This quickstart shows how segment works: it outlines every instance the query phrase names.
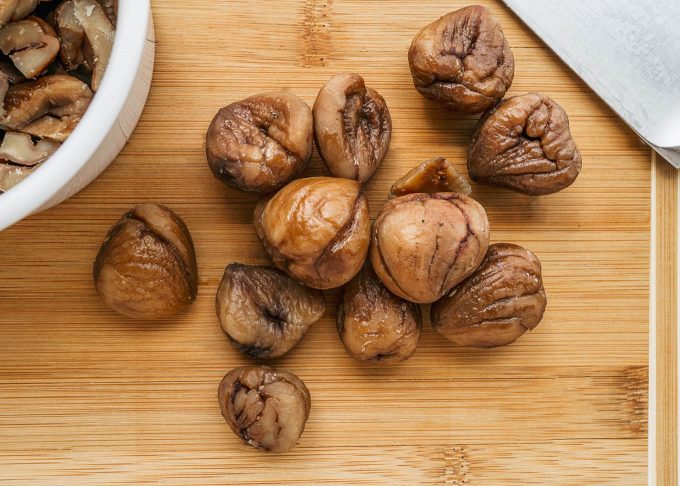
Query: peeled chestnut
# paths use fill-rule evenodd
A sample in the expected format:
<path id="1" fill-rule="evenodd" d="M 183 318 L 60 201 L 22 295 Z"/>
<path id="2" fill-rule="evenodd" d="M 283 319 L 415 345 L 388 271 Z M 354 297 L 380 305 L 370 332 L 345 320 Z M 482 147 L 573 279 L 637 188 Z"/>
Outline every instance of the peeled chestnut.
<path id="1" fill-rule="evenodd" d="M 319 320 L 324 314 L 325 304 L 322 292 L 304 286 L 277 269 L 263 266 L 251 266 L 234 263 L 227 266 L 216 296 L 216 308 L 221 327 L 239 351 L 253 359 L 270 359 L 280 357 L 294 347 L 302 338 L 310 326 Z"/>
<path id="2" fill-rule="evenodd" d="M 222 415 L 232 430 L 248 445 L 259 450 L 278 453 L 287 452 L 295 446 L 303 431 L 311 409 L 311 396 L 305 384 L 295 374 L 282 370 L 277 370 L 264 366 L 247 366 L 232 370 L 224 377 L 219 386 L 218 397 Z"/>
<path id="3" fill-rule="evenodd" d="M 393 364 L 405 361 L 413 355 L 418 345 L 421 329 L 421 314 L 419 306 L 398 297 L 387 290 L 374 273 L 371 267 L 368 265 L 343 288 L 338 309 L 337 328 L 341 339 L 349 355 L 358 360 L 375 362 L 382 364 Z"/>
<path id="4" fill-rule="evenodd" d="M 470 185 L 463 175 L 458 171 L 452 163 L 443 157 L 437 157 L 424 162 L 410 171 L 391 186 L 389 198 L 392 198 L 414 193 L 426 193 L 431 194 L 441 192 L 457 192 L 469 196 L 472 191 Z"/>
<path id="5" fill-rule="evenodd" d="M 269 199 L 261 202 L 256 208 L 254 218 L 255 229 L 266 250 L 272 258 L 276 266 L 306 285 L 318 289 L 328 289 L 342 286 L 358 273 L 365 261 L 369 246 L 371 225 L 368 204 L 358 182 L 347 179 L 324 177 L 298 179 L 290 183 Z"/>
<path id="6" fill-rule="evenodd" d="M 144 319 L 156 319 L 170 316 L 179 312 L 195 300 L 197 294 L 198 276 L 194 247 L 188 228 L 179 216 L 166 207 L 155 204 L 141 204 L 127 213 L 111 228 L 96 258 L 93 271 L 95 286 L 99 294 L 112 309 L 128 317 Z"/>
<path id="7" fill-rule="evenodd" d="M 305 169 L 312 154 L 313 136 L 313 119 L 311 110 L 303 100 L 288 92 L 275 92 L 256 95 L 229 105 L 218 112 L 209 127 L 206 138 L 206 155 L 213 174 L 226 185 L 246 191 L 264 193 L 276 190 L 298 175 Z"/>
<path id="8" fill-rule="evenodd" d="M 451 341 L 459 345 L 485 348 L 503 346 L 512 343 L 526 332 L 534 329 L 542 319 L 547 303 L 541 275 L 541 264 L 537 257 L 531 252 L 517 245 L 503 243 L 491 245 L 481 266 L 467 279 L 451 291 L 452 292 L 432 306 L 431 319 L 434 328 Z"/>
<path id="9" fill-rule="evenodd" d="M 475 200 L 460 193 L 437 193 L 433 194 L 412 194 L 392 199 L 382 208 L 374 224 L 370 253 L 370 258 L 375 272 L 389 290 L 399 296 L 412 302 L 425 304 L 437 301 L 456 285 L 474 272 L 484 257 L 489 244 L 489 225 L 485 209 Z"/>
<path id="10" fill-rule="evenodd" d="M 415 87 L 421 95 L 441 103 L 445 108 L 462 113 L 480 113 L 492 106 L 502 99 L 512 82 L 514 75 L 514 59 L 499 23 L 484 7 L 476 5 L 462 8 L 446 15 L 426 26 L 415 36 L 409 50 L 409 62 Z"/>
<path id="11" fill-rule="evenodd" d="M 581 155 L 570 133 L 568 117 L 562 108 L 545 94 L 529 93 L 505 100 L 485 114 L 479 121 L 469 150 L 468 165 L 470 177 L 479 183 L 506 188 L 530 195 L 543 195 L 557 192 L 571 185 L 579 175 L 582 164 Z"/>
<path id="12" fill-rule="evenodd" d="M 364 79 L 357 74 L 348 73 L 335 75 L 324 85 L 318 95 L 313 109 L 316 144 L 320 155 L 333 175 L 363 182 L 370 178 L 383 160 L 389 148 L 392 129 L 391 117 L 385 101 L 378 92 L 365 86 Z"/>

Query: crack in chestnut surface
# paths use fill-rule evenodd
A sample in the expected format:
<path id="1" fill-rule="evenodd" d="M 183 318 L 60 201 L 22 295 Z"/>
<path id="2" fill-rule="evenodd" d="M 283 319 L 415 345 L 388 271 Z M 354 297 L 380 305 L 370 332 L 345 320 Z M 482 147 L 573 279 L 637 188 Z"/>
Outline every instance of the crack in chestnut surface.
<path id="1" fill-rule="evenodd" d="M 491 347 L 502 346 L 512 343 L 527 331 L 534 329 L 542 319 L 547 303 L 542 281 L 540 261 L 533 253 L 517 245 L 502 243 L 492 245 L 480 266 L 471 276 L 457 286 L 445 297 L 432 306 L 431 319 L 434 328 L 454 343 L 465 346 L 482 347 Z"/>
<path id="2" fill-rule="evenodd" d="M 234 433 L 250 446 L 260 450 L 280 453 L 287 452 L 295 446 L 303 431 L 311 409 L 311 397 L 305 384 L 295 374 L 282 370 L 277 370 L 264 366 L 248 366 L 234 369 L 223 378 L 218 390 L 218 399 L 223 416 Z"/>
<path id="3" fill-rule="evenodd" d="M 530 195 L 542 195 L 554 193 L 564 189 L 573 183 L 579 175 L 582 166 L 581 155 L 570 133 L 568 117 L 562 108 L 548 96 L 538 93 L 528 94 L 507 99 L 489 111 L 480 119 L 471 143 L 468 159 L 468 167 L 471 178 L 480 183 L 507 188 Z"/>
<path id="4" fill-rule="evenodd" d="M 409 50 L 409 62 L 415 87 L 424 96 L 439 102 L 445 107 L 454 111 L 465 113 L 479 113 L 492 106 L 502 99 L 512 82 L 514 74 L 514 59 L 499 23 L 483 6 L 469 6 L 450 13 L 424 27 L 415 37 Z"/>

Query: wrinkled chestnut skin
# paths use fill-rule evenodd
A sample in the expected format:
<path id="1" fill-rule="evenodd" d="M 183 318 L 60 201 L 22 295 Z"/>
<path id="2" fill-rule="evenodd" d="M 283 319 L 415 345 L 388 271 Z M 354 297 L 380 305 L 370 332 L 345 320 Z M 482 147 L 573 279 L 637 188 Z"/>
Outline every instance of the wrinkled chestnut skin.
<path id="1" fill-rule="evenodd" d="M 397 295 L 412 302 L 426 304 L 437 301 L 478 267 L 487 251 L 489 240 L 489 225 L 485 209 L 473 199 L 458 193 L 439 193 L 435 194 L 412 194 L 393 199 L 382 208 L 374 224 L 370 253 L 371 262 L 376 273 L 388 289 Z"/>
<path id="2" fill-rule="evenodd" d="M 541 264 L 537 257 L 531 252 L 517 245 L 503 243 L 491 245 L 485 259 L 475 273 L 459 285 L 448 295 L 432 306 L 431 319 L 434 328 L 452 342 L 462 346 L 489 348 L 507 345 L 513 342 L 526 332 L 534 329 L 542 319 L 547 303 L 541 275 Z"/>
<path id="3" fill-rule="evenodd" d="M 295 446 L 303 431 L 311 409 L 311 396 L 305 384 L 295 374 L 282 370 L 277 370 L 264 366 L 247 366 L 232 370 L 224 377 L 219 386 L 218 397 L 222 415 L 230 427 L 247 445 L 262 451 L 281 453 L 287 452 Z"/>
<path id="4" fill-rule="evenodd" d="M 342 286 L 358 273 L 365 261 L 369 246 L 371 225 L 368 203 L 358 182 L 346 179 L 325 177 L 316 177 L 293 181 L 268 200 L 261 203 L 255 208 L 254 223 L 257 234 L 276 266 L 306 285 L 318 289 L 328 289 Z"/>
<path id="5" fill-rule="evenodd" d="M 422 324 L 419 306 L 399 298 L 386 289 L 368 264 L 358 275 L 343 288 L 338 309 L 337 322 L 338 333 L 349 355 L 358 360 L 375 362 L 381 364 L 396 364 L 409 359 L 415 352 L 419 341 Z"/>
<path id="6" fill-rule="evenodd" d="M 391 139 L 392 125 L 390 114 L 386 102 L 378 92 L 365 86 L 364 79 L 355 73 L 337 74 L 325 84 L 318 95 L 313 109 L 316 143 L 318 150 L 328 169 L 334 176 L 357 180 L 363 182 L 369 179 L 377 169 L 387 153 Z"/>
<path id="7" fill-rule="evenodd" d="M 129 211 L 110 230 L 96 258 L 93 271 L 95 286 L 99 294 L 112 309 L 125 316 L 142 319 L 159 319 L 177 314 L 196 299 L 198 284 L 198 273 L 194 247 L 188 228 L 179 216 L 166 207 L 155 204 L 142 204 Z"/>
<path id="8" fill-rule="evenodd" d="M 482 6 L 469 6 L 445 15 L 422 29 L 414 38 L 409 51 L 409 62 L 415 87 L 422 96 L 439 102 L 446 108 L 458 113 L 480 113 L 494 105 L 503 98 L 511 84 L 514 76 L 514 59 L 500 25 L 494 17 Z"/>
<path id="9" fill-rule="evenodd" d="M 564 189 L 573 183 L 579 175 L 582 164 L 581 155 L 570 133 L 568 117 L 562 108 L 545 94 L 529 93 L 505 100 L 485 114 L 479 122 L 472 140 L 468 158 L 469 176 L 475 181 L 483 184 L 505 188 L 529 195 L 544 195 L 554 193 Z"/>
<path id="10" fill-rule="evenodd" d="M 222 329 L 236 348 L 247 356 L 254 359 L 272 359 L 284 355 L 300 341 L 310 326 L 319 320 L 324 314 L 325 304 L 322 292 L 305 287 L 279 270 L 263 266 L 251 266 L 234 263 L 227 266 L 216 296 L 216 310 Z"/>
<path id="11" fill-rule="evenodd" d="M 414 193 L 425 193 L 432 194 L 442 192 L 457 192 L 469 196 L 472 191 L 470 185 L 463 175 L 459 173 L 453 164 L 443 157 L 438 157 L 424 162 L 410 171 L 392 185 L 389 195 L 390 199 L 396 197 Z"/>
<path id="12" fill-rule="evenodd" d="M 311 109 L 303 100 L 288 92 L 276 92 L 256 95 L 229 105 L 218 112 L 209 127 L 206 138 L 206 153 L 209 165 L 215 177 L 228 186 L 251 192 L 265 193 L 278 189 L 297 176 L 305 169 L 312 154 L 313 140 L 313 121 Z"/>

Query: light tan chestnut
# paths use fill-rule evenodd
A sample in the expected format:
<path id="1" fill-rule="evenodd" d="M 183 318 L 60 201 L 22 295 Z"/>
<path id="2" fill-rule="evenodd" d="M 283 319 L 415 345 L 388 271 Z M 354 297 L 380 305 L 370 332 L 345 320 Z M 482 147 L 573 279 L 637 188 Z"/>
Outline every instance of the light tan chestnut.
<path id="1" fill-rule="evenodd" d="M 401 196 L 408 194 L 417 193 L 457 192 L 469 196 L 472 191 L 470 185 L 463 175 L 458 171 L 452 163 L 443 157 L 437 157 L 424 162 L 410 171 L 405 175 L 394 183 L 390 190 L 390 198 Z"/>
<path id="2" fill-rule="evenodd" d="M 370 253 L 370 259 L 377 275 L 393 293 L 412 302 L 425 304 L 437 301 L 456 285 L 474 272 L 483 259 L 489 245 L 489 225 L 485 210 L 477 201 L 459 193 L 447 193 L 425 194 L 419 193 L 398 197 L 388 202 L 381 210 L 374 225 Z"/>
<path id="3" fill-rule="evenodd" d="M 338 333 L 349 355 L 358 360 L 384 364 L 396 364 L 409 359 L 414 353 L 418 345 L 421 329 L 421 314 L 419 306 L 398 297 L 387 290 L 374 273 L 370 265 L 366 265 L 359 274 L 343 288 L 338 309 L 337 324 Z"/>
<path id="4" fill-rule="evenodd" d="M 291 372 L 273 369 L 265 366 L 249 366 L 234 369 L 225 376 L 219 386 L 218 397 L 222 415 L 234 433 L 240 437 L 244 443 L 258 450 L 277 453 L 287 452 L 295 446 L 303 431 L 311 410 L 311 397 L 309 391 L 301 379 Z"/>
<path id="5" fill-rule="evenodd" d="M 95 286 L 99 294 L 112 309 L 128 317 L 144 319 L 158 319 L 176 314 L 195 300 L 197 294 L 198 274 L 193 243 L 187 227 L 180 217 L 166 207 L 155 204 L 143 204 L 126 213 L 109 232 L 96 258 L 93 271 Z"/>
<path id="6" fill-rule="evenodd" d="M 391 139 L 392 125 L 390 114 L 386 102 L 378 92 L 366 86 L 362 77 L 352 73 L 344 73 L 332 77 L 319 92 L 313 109 L 316 145 L 321 156 L 332 174 L 336 176 L 357 180 L 363 182 L 369 179 L 377 169 L 387 153 Z"/>
<path id="7" fill-rule="evenodd" d="M 324 289 L 341 287 L 359 272 L 366 258 L 370 240 L 370 219 L 368 203 L 358 182 L 352 180 L 326 177 L 316 177 L 296 180 L 290 183 L 269 199 L 260 202 L 255 209 L 254 224 L 258 236 L 277 267 L 285 271 L 292 277 L 313 288 Z"/>
<path id="8" fill-rule="evenodd" d="M 531 252 L 517 245 L 503 243 L 492 245 L 480 267 L 467 279 L 459 285 L 448 295 L 433 305 L 431 314 L 433 327 L 448 339 L 459 345 L 485 348 L 503 346 L 512 343 L 526 332 L 534 329 L 542 319 L 547 303 L 541 275 L 541 264 L 537 257 Z"/>

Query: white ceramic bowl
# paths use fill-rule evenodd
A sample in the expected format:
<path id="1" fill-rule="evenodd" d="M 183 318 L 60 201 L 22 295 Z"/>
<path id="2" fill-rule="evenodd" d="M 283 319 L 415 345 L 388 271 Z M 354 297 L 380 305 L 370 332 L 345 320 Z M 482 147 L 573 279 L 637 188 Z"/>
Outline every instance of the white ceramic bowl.
<path id="1" fill-rule="evenodd" d="M 64 144 L 30 176 L 0 196 L 0 231 L 32 214 L 50 208 L 77 193 L 104 171 L 120 152 L 137 124 L 147 98 L 152 78 L 155 49 L 153 23 L 149 0 L 120 0 L 116 35 L 110 61 L 99 89 L 79 125 Z"/>

